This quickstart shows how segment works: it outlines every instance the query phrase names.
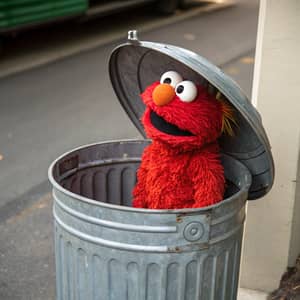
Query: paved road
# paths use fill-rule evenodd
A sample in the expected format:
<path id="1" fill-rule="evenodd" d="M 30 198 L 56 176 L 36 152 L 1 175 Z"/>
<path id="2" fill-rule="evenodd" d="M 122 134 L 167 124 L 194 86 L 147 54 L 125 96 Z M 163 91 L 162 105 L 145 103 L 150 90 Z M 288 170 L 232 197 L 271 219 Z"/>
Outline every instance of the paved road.
<path id="1" fill-rule="evenodd" d="M 80 145 L 110 139 L 133 138 L 140 136 L 122 110 L 113 92 L 108 78 L 107 63 L 110 52 L 119 41 L 35 69 L 1 79 L 0 84 L 0 229 L 0 299 L 52 299 L 54 294 L 54 277 L 50 188 L 47 181 L 47 169 L 51 161 L 64 152 Z M 250 94 L 258 8 L 258 1 L 249 0 L 240 2 L 232 8 L 203 15 L 147 32 L 140 37 L 146 40 L 167 42 L 188 48 L 202 54 L 217 64 L 238 81 L 248 94 Z"/>

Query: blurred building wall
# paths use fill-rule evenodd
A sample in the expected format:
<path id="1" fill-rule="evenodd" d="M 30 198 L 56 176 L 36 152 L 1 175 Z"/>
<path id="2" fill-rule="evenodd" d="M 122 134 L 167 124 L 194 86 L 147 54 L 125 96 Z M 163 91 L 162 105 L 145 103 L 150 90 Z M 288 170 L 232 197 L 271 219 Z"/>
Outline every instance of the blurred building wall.
<path id="1" fill-rule="evenodd" d="M 264 199 L 249 203 L 246 228 L 241 277 L 241 286 L 249 288 L 270 291 L 277 287 L 280 279 L 287 266 L 293 265 L 297 256 L 300 252 L 300 165 L 299 161 L 300 151 L 300 0 L 261 0 L 260 8 L 253 92 L 253 102 L 257 107 L 262 116 L 263 122 L 270 140 L 275 162 L 275 182 L 272 190 Z"/>

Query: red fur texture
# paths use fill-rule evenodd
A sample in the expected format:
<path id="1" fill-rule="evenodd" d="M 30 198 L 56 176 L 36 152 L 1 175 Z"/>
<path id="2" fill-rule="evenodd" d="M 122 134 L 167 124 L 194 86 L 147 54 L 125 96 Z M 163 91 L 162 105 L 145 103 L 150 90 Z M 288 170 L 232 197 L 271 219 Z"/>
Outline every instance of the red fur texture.
<path id="1" fill-rule="evenodd" d="M 152 99 L 152 92 L 159 82 L 155 82 L 147 88 L 141 96 L 146 106 L 146 110 L 143 116 L 142 120 L 147 136 L 154 141 L 144 150 L 141 165 L 138 171 L 138 181 L 133 192 L 134 197 L 133 206 L 139 208 L 164 209 L 197 208 L 215 204 L 223 199 L 225 182 L 224 171 L 219 158 L 219 147 L 216 139 L 221 135 L 222 125 L 222 108 L 220 102 L 213 96 L 209 95 L 204 87 L 198 86 L 198 96 L 193 102 L 187 103 L 182 101 L 176 96 L 167 105 L 157 106 Z M 169 123 L 176 125 L 179 129 L 188 131 L 193 135 L 187 136 L 181 136 L 164 133 L 153 125 L 150 116 L 152 110 Z"/>

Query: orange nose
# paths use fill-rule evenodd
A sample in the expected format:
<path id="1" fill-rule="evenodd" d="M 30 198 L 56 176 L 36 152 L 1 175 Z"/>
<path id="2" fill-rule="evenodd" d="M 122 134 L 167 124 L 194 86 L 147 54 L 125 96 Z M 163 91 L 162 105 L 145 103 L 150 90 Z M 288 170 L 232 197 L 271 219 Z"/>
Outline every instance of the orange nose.
<path id="1" fill-rule="evenodd" d="M 173 87 L 171 85 L 162 83 L 164 84 L 159 84 L 153 91 L 152 96 L 154 103 L 158 106 L 162 106 L 167 104 L 173 99 L 175 95 L 175 91 Z"/>

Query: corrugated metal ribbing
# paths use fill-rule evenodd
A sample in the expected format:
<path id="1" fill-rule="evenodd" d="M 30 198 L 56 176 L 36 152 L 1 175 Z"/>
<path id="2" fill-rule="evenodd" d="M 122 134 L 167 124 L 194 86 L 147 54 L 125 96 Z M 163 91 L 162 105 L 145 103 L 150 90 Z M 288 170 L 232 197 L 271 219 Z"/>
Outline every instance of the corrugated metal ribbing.
<path id="1" fill-rule="evenodd" d="M 229 251 L 227 250 L 228 251 L 224 251 L 217 256 L 216 265 L 216 270 L 215 277 L 216 275 L 215 295 L 216 299 L 225 300 L 226 300 L 225 293 L 225 292 L 227 288 L 227 272 L 229 255 Z"/>
<path id="2" fill-rule="evenodd" d="M 93 253 L 95 249 L 84 249 L 82 243 L 77 241 L 71 236 L 61 234 L 57 227 L 56 245 L 57 283 L 57 299 L 63 300 L 68 299 L 128 300 L 196 300 L 200 299 L 209 300 L 235 300 L 238 281 L 238 268 L 240 253 L 240 240 L 230 244 L 229 249 L 213 255 L 205 255 L 197 259 L 187 260 L 182 260 L 178 257 L 167 258 L 168 262 L 160 259 L 149 262 L 137 256 L 136 261 L 129 259 L 121 254 L 112 252 L 102 249 L 97 254 Z M 233 269 L 228 275 L 228 267 Z"/>
<path id="3" fill-rule="evenodd" d="M 77 296 L 75 299 L 81 300 L 90 299 L 92 298 L 88 297 L 87 299 L 87 295 L 91 296 L 90 295 L 91 290 L 89 287 L 91 281 L 89 278 L 89 276 L 91 268 L 89 267 L 87 254 L 85 250 L 81 248 L 78 248 L 76 252 L 76 257 L 75 266 L 77 266 L 77 272 L 75 272 L 76 276 L 76 283 L 77 289 L 73 288 L 73 290 L 77 291 Z M 69 268 L 71 267 L 71 263 L 70 261 Z"/>
<path id="4" fill-rule="evenodd" d="M 121 173 L 122 178 L 121 179 L 121 204 L 126 206 L 130 206 L 131 204 L 132 195 L 132 191 L 135 185 L 135 177 L 136 169 L 132 167 L 127 167 L 123 169 Z"/>
<path id="5" fill-rule="evenodd" d="M 185 285 L 182 290 L 182 295 L 183 295 L 181 299 L 192 300 L 200 299 L 200 289 L 201 281 L 199 275 L 200 269 L 196 260 L 191 260 L 193 261 L 188 262 L 185 267 L 185 278 Z"/>
<path id="6" fill-rule="evenodd" d="M 160 277 L 161 269 L 162 267 L 157 263 L 149 263 L 147 267 L 147 285 L 145 286 L 146 290 L 147 300 L 161 300 L 160 293 L 161 289 L 162 290 Z"/>
<path id="7" fill-rule="evenodd" d="M 75 193 L 80 194 L 90 199 L 94 199 L 103 202 L 113 203 L 120 205 L 131 206 L 132 192 L 136 181 L 135 176 L 139 164 L 131 164 L 134 166 L 130 166 L 127 164 L 112 168 L 108 167 L 105 173 L 103 171 L 85 172 L 80 172 L 75 176 L 71 178 L 66 178 L 63 184 L 65 188 Z"/>
<path id="8" fill-rule="evenodd" d="M 9 28 L 24 24 L 31 24 L 36 22 L 40 22 L 50 20 L 59 17 L 67 16 L 80 13 L 85 11 L 88 7 L 88 0 L 58 0 L 54 1 L 34 0 L 9 0 L 11 1 L 4 0 L 0 1 L 0 28 Z"/>
<path id="9" fill-rule="evenodd" d="M 126 286 L 127 290 L 126 294 L 128 299 L 137 300 L 141 299 L 139 297 L 139 267 L 137 263 L 135 262 L 129 262 L 127 265 L 127 284 Z"/>
<path id="10" fill-rule="evenodd" d="M 235 299 L 237 293 L 238 287 L 238 281 L 240 266 L 241 253 L 241 249 L 242 243 L 240 239 L 237 239 L 235 243 L 234 252 L 234 268 L 233 275 L 234 277 L 232 281 L 233 282 L 232 287 L 232 299 Z"/>
<path id="11" fill-rule="evenodd" d="M 56 266 L 56 298 L 59 299 L 63 299 L 62 292 L 62 278 L 63 274 L 62 269 L 62 255 L 61 251 L 63 240 L 62 235 L 55 234 L 55 253 L 58 253 L 58 257 L 57 255 L 55 260 Z M 57 231 L 58 230 L 57 226 L 55 226 L 55 230 Z"/>
<path id="12" fill-rule="evenodd" d="M 67 295 L 69 295 L 72 300 L 75 290 L 74 281 L 74 274 L 75 274 L 73 270 L 73 249 L 72 244 L 69 240 L 66 244 L 65 252 L 66 256 L 67 263 L 66 268 L 66 279 Z"/>
<path id="13" fill-rule="evenodd" d="M 106 181 L 106 175 L 104 172 L 100 171 L 99 171 L 97 172 L 96 172 L 93 178 L 93 187 L 92 187 L 94 192 L 93 199 L 106 203 L 107 201 Z"/>
<path id="14" fill-rule="evenodd" d="M 118 300 L 122 299 L 127 300 L 196 300 L 200 299 L 209 300 L 235 300 L 238 270 L 234 270 L 233 279 L 231 274 L 227 274 L 228 263 L 230 258 L 234 269 L 239 261 L 239 243 L 235 243 L 231 248 L 215 256 L 204 256 L 198 260 L 184 261 L 176 260 L 169 263 L 158 262 L 144 263 L 127 260 L 123 258 L 108 258 L 103 248 L 104 258 L 97 254 L 90 253 L 81 247 L 76 246 L 71 242 L 66 240 L 66 236 L 59 235 L 56 250 L 60 253 L 56 257 L 57 269 L 57 299 L 79 299 Z"/>
<path id="15" fill-rule="evenodd" d="M 112 168 L 107 172 L 106 182 L 107 200 L 109 203 L 120 204 L 120 180 L 121 182 L 120 175 L 120 169 Z"/>
<path id="16" fill-rule="evenodd" d="M 83 299 L 116 300 L 236 300 L 246 198 L 247 194 L 243 192 L 232 194 L 231 198 L 208 210 L 197 210 L 185 213 L 168 211 L 136 210 L 122 206 L 130 205 L 132 189 L 136 179 L 136 172 L 139 162 L 136 156 L 136 142 L 121 143 L 93 145 L 61 158 L 54 169 L 56 178 L 69 191 L 54 188 L 54 205 L 56 252 L 57 300 Z M 225 157 L 230 168 L 225 169 L 228 180 L 236 186 L 249 186 L 249 174 L 244 170 L 247 176 L 241 176 L 242 165 L 229 157 Z M 95 198 L 101 203 L 86 201 L 82 196 Z M 201 233 L 195 237 L 193 230 Z M 77 199 L 74 193 L 82 195 Z"/>
<path id="17" fill-rule="evenodd" d="M 109 260 L 108 265 L 109 291 L 109 300 L 118 300 L 120 299 L 119 295 L 122 295 L 122 299 L 126 299 L 126 279 L 127 281 L 126 274 L 126 267 L 124 263 L 115 258 L 113 258 Z"/>
<path id="18" fill-rule="evenodd" d="M 166 297 L 162 297 L 162 299 L 175 299 L 173 300 L 181 299 L 183 299 L 178 297 L 178 288 L 180 283 L 178 279 L 179 279 L 179 268 L 180 264 L 176 262 L 173 262 L 168 265 L 166 269 L 167 269 L 165 279 L 162 283 L 166 282 L 166 284 L 163 284 L 163 290 L 166 291 Z"/>

